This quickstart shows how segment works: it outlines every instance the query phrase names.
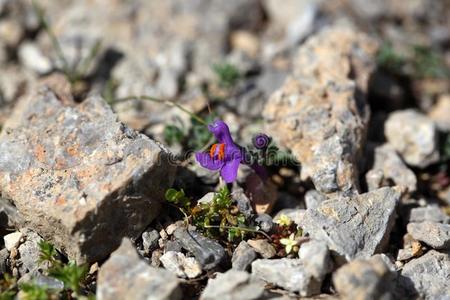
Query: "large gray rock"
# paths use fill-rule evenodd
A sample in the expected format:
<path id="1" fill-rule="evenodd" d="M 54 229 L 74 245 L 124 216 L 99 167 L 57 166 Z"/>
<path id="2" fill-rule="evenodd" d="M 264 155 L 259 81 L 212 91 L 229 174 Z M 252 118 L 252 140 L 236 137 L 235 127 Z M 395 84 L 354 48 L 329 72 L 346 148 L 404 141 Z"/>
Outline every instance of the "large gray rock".
<path id="1" fill-rule="evenodd" d="M 417 179 L 413 171 L 408 168 L 397 153 L 393 147 L 388 144 L 376 147 L 374 155 L 374 164 L 371 170 L 366 175 L 366 179 L 369 190 L 374 190 L 384 185 L 388 185 L 388 180 L 392 181 L 395 185 L 402 186 L 408 189 L 409 192 L 414 192 L 416 189 Z"/>
<path id="2" fill-rule="evenodd" d="M 175 168 L 168 163 L 168 153 L 152 140 L 131 130 L 119 122 L 107 104 L 100 97 L 92 97 L 79 104 L 63 105 L 56 95 L 45 87 L 18 104 L 0 136 L 0 188 L 5 198 L 9 199 L 15 204 L 24 219 L 20 226 L 34 228 L 43 238 L 52 242 L 72 259 L 82 262 L 87 261 L 91 262 L 104 258 L 119 245 L 122 237 L 127 236 L 137 237 L 159 212 L 161 200 L 166 189 L 172 182 Z"/>
<path id="3" fill-rule="evenodd" d="M 225 273 L 218 273 L 216 279 L 209 279 L 206 287 L 200 297 L 201 300 L 214 300 L 218 299 L 229 300 L 252 300 L 260 299 L 264 291 L 264 283 L 258 280 L 251 278 L 249 273 L 242 271 L 230 270 Z"/>
<path id="4" fill-rule="evenodd" d="M 217 242 L 213 240 L 207 238 L 203 236 L 197 232 L 193 230 L 188 230 L 184 228 L 179 228 L 174 231 L 174 237 L 179 241 L 183 248 L 192 253 L 201 265 L 204 270 L 208 270 L 212 269 L 216 267 L 222 262 L 225 257 L 225 251 L 223 247 Z"/>
<path id="5" fill-rule="evenodd" d="M 303 297 L 314 295 L 319 293 L 320 291 L 322 281 L 317 279 L 311 274 L 307 270 L 303 261 L 299 259 L 294 259 L 282 258 L 280 259 L 261 259 L 255 260 L 252 264 L 252 275 L 269 283 L 280 287 L 287 290 L 287 291 L 299 293 Z"/>
<path id="6" fill-rule="evenodd" d="M 401 111 L 397 111 L 390 114 L 385 124 L 384 132 L 389 144 L 395 148 L 409 165 L 423 168 L 439 160 L 439 150 L 437 130 L 433 121 L 426 116 L 412 109 Z"/>
<path id="7" fill-rule="evenodd" d="M 356 299 L 360 300 L 383 299 L 394 299 L 394 288 L 392 283 L 395 278 L 395 274 L 384 261 L 382 255 L 376 255 L 368 259 L 357 259 L 339 268 L 333 275 L 333 282 L 336 289 L 342 299 Z"/>
<path id="8" fill-rule="evenodd" d="M 309 39 L 301 46 L 294 62 L 294 74 L 285 80 L 284 85 L 271 96 L 266 105 L 263 114 L 267 124 L 267 129 L 281 146 L 291 149 L 293 154 L 302 164 L 302 178 L 310 177 L 319 192 L 328 193 L 358 189 L 358 163 L 365 137 L 369 116 L 369 108 L 365 99 L 368 79 L 375 65 L 374 57 L 377 47 L 376 41 L 350 27 L 337 26 L 327 28 Z"/>
<path id="9" fill-rule="evenodd" d="M 407 226 L 407 230 L 410 235 L 415 239 L 425 243 L 435 249 L 450 249 L 450 225 L 426 221 L 421 223 L 409 223 Z"/>
<path id="10" fill-rule="evenodd" d="M 450 294 L 450 260 L 449 253 L 442 253 L 432 250 L 419 258 L 412 260 L 405 264 L 401 272 L 400 283 L 405 290 L 404 296 L 410 298 L 419 296 L 425 299 L 447 299 Z"/>
<path id="11" fill-rule="evenodd" d="M 368 193 L 350 197 L 340 196 L 322 202 L 317 209 L 307 209 L 306 213 L 303 220 L 300 225 L 315 239 L 325 241 L 332 253 L 347 260 L 351 260 L 358 257 L 367 258 L 380 251 L 386 246 L 396 216 L 395 209 L 401 194 L 398 189 L 394 188 L 385 187 Z"/>
<path id="12" fill-rule="evenodd" d="M 124 239 L 121 245 L 101 267 L 98 275 L 97 284 L 97 292 L 96 296 L 98 300 L 110 300 L 121 299 L 146 300 L 150 299 L 159 300 L 173 300 L 182 299 L 182 295 L 178 279 L 168 271 L 162 269 L 150 267 L 144 260 L 140 259 L 134 247 L 129 239 Z"/>

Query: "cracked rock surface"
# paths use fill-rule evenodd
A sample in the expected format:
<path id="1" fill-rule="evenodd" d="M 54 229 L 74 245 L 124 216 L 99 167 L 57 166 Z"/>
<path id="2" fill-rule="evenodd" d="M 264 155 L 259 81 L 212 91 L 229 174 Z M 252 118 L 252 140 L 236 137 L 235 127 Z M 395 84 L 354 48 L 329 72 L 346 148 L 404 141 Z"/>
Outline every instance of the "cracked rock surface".
<path id="1" fill-rule="evenodd" d="M 167 162 L 168 153 L 152 140 L 135 132 L 117 121 L 117 118 L 106 103 L 99 97 L 90 97 L 80 104 L 63 105 L 52 91 L 43 87 L 39 92 L 35 93 L 18 104 L 2 132 L 0 139 L 0 188 L 4 197 L 15 204 L 23 218 L 23 227 L 28 226 L 35 229 L 41 236 L 55 244 L 72 259 L 82 262 L 102 259 L 118 246 L 123 236 L 137 236 L 154 218 L 159 213 L 161 199 L 166 188 L 171 184 L 174 170 Z"/>
<path id="2" fill-rule="evenodd" d="M 374 67 L 373 57 L 377 48 L 377 43 L 366 35 L 348 27 L 336 27 L 324 29 L 300 47 L 294 63 L 294 73 L 286 80 L 281 88 L 272 94 L 265 107 L 263 115 L 267 123 L 267 128 L 282 146 L 289 148 L 302 165 L 302 177 L 310 177 L 319 192 L 328 193 L 358 189 L 358 167 L 357 163 L 365 138 L 369 115 L 369 110 L 365 97 L 368 79 Z"/>

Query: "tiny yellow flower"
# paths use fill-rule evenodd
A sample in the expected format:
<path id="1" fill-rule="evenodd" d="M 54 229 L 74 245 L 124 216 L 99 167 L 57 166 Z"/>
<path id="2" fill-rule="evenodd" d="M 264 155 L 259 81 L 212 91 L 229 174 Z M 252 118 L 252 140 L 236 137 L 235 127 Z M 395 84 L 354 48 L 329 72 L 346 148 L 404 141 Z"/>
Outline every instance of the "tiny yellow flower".
<path id="1" fill-rule="evenodd" d="M 298 245 L 298 241 L 295 240 L 295 236 L 293 232 L 289 237 L 290 238 L 286 238 L 280 239 L 280 243 L 285 246 L 286 253 L 288 254 L 292 251 L 293 247 Z"/>
<path id="2" fill-rule="evenodd" d="M 291 225 L 292 224 L 292 220 L 287 216 L 283 214 L 278 218 L 279 219 L 274 222 L 278 224 L 281 226 L 285 226 L 287 227 Z"/>

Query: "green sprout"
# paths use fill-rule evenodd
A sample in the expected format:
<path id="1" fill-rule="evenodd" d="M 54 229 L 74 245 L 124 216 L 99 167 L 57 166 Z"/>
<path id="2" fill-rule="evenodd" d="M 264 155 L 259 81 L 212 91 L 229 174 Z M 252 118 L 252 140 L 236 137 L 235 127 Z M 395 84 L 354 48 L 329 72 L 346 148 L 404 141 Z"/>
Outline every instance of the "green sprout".
<path id="1" fill-rule="evenodd" d="M 380 48 L 376 58 L 378 65 L 396 74 L 400 74 L 403 72 L 403 68 L 406 62 L 405 58 L 397 53 L 394 49 L 390 43 L 384 43 Z"/>
<path id="2" fill-rule="evenodd" d="M 166 143 L 170 146 L 171 146 L 177 143 L 177 144 L 181 144 L 185 136 L 184 133 L 181 128 L 175 125 L 167 125 L 164 129 L 164 139 Z"/>
<path id="3" fill-rule="evenodd" d="M 198 230 L 207 236 L 219 240 L 225 239 L 229 242 L 233 242 L 244 239 L 248 235 L 254 235 L 257 233 L 264 235 L 270 239 L 266 234 L 256 229 L 249 226 L 249 221 L 239 210 L 235 204 L 227 187 L 225 186 L 215 193 L 213 199 L 209 202 L 192 205 L 191 199 L 186 196 L 183 190 L 168 189 L 166 193 L 166 200 L 172 204 L 177 206 L 182 211 L 186 218 L 187 222 L 196 226 Z"/>
<path id="4" fill-rule="evenodd" d="M 63 265 L 64 264 L 57 264 L 53 266 L 53 267 L 49 269 L 48 275 L 59 280 L 63 282 L 66 289 L 73 291 L 76 295 L 80 294 L 81 287 L 81 283 L 85 280 L 88 270 L 86 265 L 79 266 L 74 262 L 72 261 L 67 264 Z"/>
<path id="5" fill-rule="evenodd" d="M 23 292 L 24 296 L 20 299 L 29 300 L 46 300 L 50 299 L 50 295 L 48 290 L 44 286 L 40 286 L 35 284 L 29 283 L 25 283 L 20 285 L 20 290 Z"/>
<path id="6" fill-rule="evenodd" d="M 217 64 L 213 66 L 213 69 L 217 76 L 219 81 L 219 85 L 225 88 L 230 88 L 234 87 L 237 82 L 240 78 L 241 76 L 239 71 L 236 67 L 231 64 L 227 63 L 223 63 L 221 64 Z"/>
<path id="7" fill-rule="evenodd" d="M 435 51 L 431 47 L 418 46 L 414 46 L 413 49 L 414 54 L 413 58 L 412 63 L 414 70 L 415 76 L 421 78 L 444 78 L 450 75 L 450 73 L 445 64 L 441 56 Z"/>
<path id="8" fill-rule="evenodd" d="M 47 275 L 63 282 L 65 289 L 72 291 L 72 292 L 77 299 L 85 298 L 85 296 L 81 295 L 81 290 L 82 284 L 85 280 L 87 275 L 88 270 L 86 265 L 79 266 L 74 262 L 72 261 L 67 264 L 63 263 L 61 260 L 57 259 L 57 252 L 54 246 L 50 243 L 42 240 L 39 244 L 40 252 L 39 261 L 42 265 L 42 263 L 48 263 L 49 267 L 48 268 Z M 37 293 L 39 291 L 29 290 L 32 291 Z"/>

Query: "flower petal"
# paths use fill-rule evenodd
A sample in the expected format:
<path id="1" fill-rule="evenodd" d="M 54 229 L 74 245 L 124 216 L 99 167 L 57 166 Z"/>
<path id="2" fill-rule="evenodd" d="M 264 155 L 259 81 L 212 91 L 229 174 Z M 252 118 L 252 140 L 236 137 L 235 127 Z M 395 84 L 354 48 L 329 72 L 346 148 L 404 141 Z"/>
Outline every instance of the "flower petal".
<path id="1" fill-rule="evenodd" d="M 214 134 L 219 143 L 232 144 L 234 144 L 233 140 L 231 136 L 229 128 L 227 124 L 221 120 L 216 120 L 216 121 L 208 125 L 208 128 L 210 132 Z"/>
<path id="2" fill-rule="evenodd" d="M 196 153 L 195 154 L 196 159 L 200 164 L 201 166 L 210 170 L 219 170 L 224 164 L 224 162 L 216 158 L 212 158 L 209 153 L 203 152 L 198 152 Z"/>
<path id="3" fill-rule="evenodd" d="M 239 166 L 240 162 L 240 158 L 238 159 L 234 159 L 226 162 L 223 166 L 221 170 L 221 175 L 224 180 L 226 183 L 230 183 L 234 181 L 236 179 Z"/>

